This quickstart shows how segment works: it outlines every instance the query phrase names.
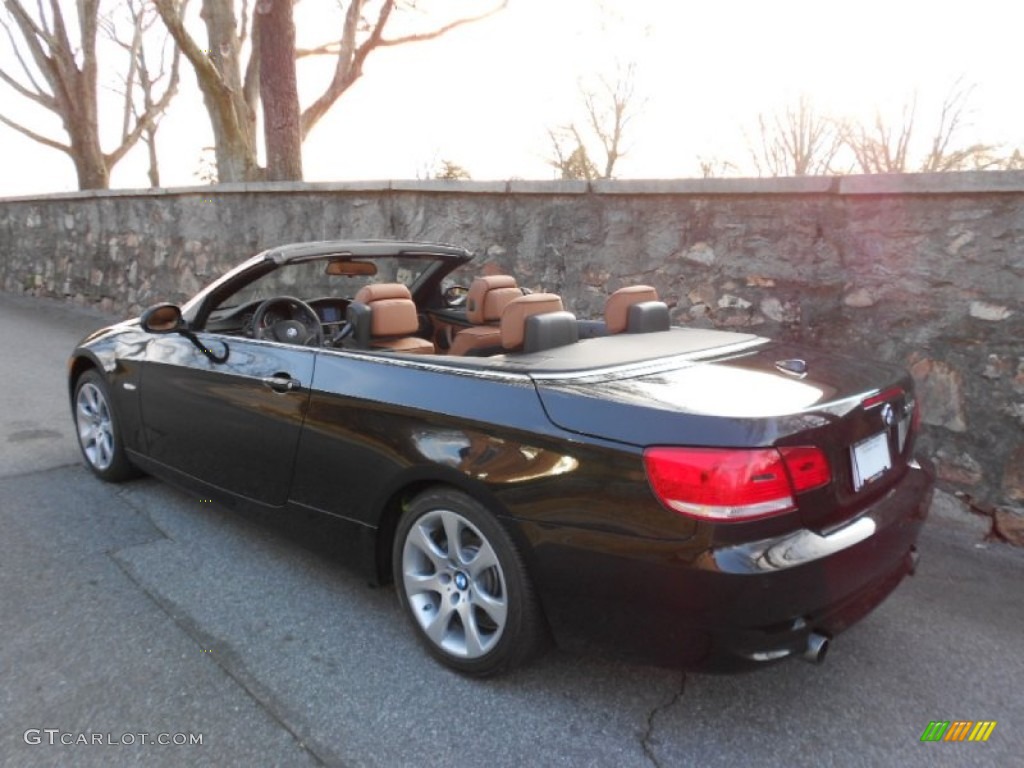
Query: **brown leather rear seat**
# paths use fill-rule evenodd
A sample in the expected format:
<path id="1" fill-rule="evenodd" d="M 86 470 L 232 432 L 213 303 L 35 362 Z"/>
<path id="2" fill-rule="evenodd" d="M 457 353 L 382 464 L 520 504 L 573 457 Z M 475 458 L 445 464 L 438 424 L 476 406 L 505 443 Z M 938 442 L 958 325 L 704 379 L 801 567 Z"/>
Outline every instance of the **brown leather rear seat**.
<path id="1" fill-rule="evenodd" d="M 448 354 L 457 355 L 478 354 L 482 351 L 494 349 L 495 351 L 501 347 L 501 332 L 497 324 L 505 307 L 512 301 L 523 296 L 514 278 L 508 275 L 478 276 L 472 281 L 466 300 L 466 319 L 475 326 L 459 331 L 454 338 Z"/>

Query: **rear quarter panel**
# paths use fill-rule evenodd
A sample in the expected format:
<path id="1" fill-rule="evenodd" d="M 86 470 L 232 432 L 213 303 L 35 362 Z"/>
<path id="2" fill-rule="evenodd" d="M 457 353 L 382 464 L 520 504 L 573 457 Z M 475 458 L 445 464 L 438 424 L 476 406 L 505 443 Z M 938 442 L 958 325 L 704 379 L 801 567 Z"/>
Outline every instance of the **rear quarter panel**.
<path id="1" fill-rule="evenodd" d="M 449 369 L 396 359 L 328 352 L 318 357 L 309 407 L 297 457 L 292 500 L 299 504 L 376 527 L 388 500 L 405 487 L 426 482 L 449 482 L 480 498 L 498 515 L 553 526 L 570 525 L 677 539 L 692 536 L 692 522 L 667 513 L 648 491 L 640 451 L 616 443 L 574 435 L 549 422 L 530 378 Z"/>

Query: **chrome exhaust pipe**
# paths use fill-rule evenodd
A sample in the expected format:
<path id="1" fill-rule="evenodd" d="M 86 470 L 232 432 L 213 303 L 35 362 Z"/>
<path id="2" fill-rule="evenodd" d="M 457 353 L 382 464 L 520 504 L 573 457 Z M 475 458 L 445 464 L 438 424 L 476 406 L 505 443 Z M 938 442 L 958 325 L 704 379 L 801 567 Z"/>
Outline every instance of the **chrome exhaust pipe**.
<path id="1" fill-rule="evenodd" d="M 817 664 L 822 663 L 829 648 L 830 638 L 816 632 L 812 632 L 808 635 L 806 648 L 801 655 L 801 658 L 809 662 Z"/>
<path id="2" fill-rule="evenodd" d="M 912 546 L 907 555 L 908 567 L 907 573 L 912 576 L 915 575 L 918 566 L 919 556 L 916 546 Z"/>

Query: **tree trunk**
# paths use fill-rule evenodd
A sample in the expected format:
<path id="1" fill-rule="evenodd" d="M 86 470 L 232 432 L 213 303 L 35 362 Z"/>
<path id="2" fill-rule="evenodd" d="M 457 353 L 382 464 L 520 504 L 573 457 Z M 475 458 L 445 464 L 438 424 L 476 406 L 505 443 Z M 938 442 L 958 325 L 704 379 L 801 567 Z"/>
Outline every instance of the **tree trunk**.
<path id="1" fill-rule="evenodd" d="M 292 0 L 268 0 L 256 5 L 256 34 L 259 38 L 260 56 L 260 95 L 262 100 L 264 121 L 264 135 L 267 157 L 266 180 L 302 180 L 301 134 L 300 115 L 295 66 L 295 32 Z"/>
<path id="2" fill-rule="evenodd" d="M 160 183 L 159 164 L 156 149 L 156 130 L 148 132 L 147 141 L 146 139 L 149 162 L 148 176 L 151 187 L 156 188 L 160 187 Z"/>
<path id="3" fill-rule="evenodd" d="M 82 71 L 70 71 L 68 77 L 72 94 L 67 100 L 63 121 L 70 140 L 72 155 L 78 179 L 79 189 L 109 189 L 109 163 L 102 150 L 99 135 L 97 92 L 97 74 L 94 67 L 84 66 Z"/>
<path id="4" fill-rule="evenodd" d="M 94 152 L 87 148 L 78 147 L 72 157 L 75 165 L 79 190 L 109 189 L 109 170 L 103 157 L 97 146 Z"/>
<path id="5" fill-rule="evenodd" d="M 258 180 L 261 174 L 256 155 L 255 132 L 255 115 L 245 102 L 239 58 L 239 43 L 233 6 L 230 0 L 204 0 L 201 14 L 207 30 L 209 48 L 206 53 L 220 77 L 218 83 L 211 78 L 199 78 L 214 134 L 219 182 L 236 182 Z"/>

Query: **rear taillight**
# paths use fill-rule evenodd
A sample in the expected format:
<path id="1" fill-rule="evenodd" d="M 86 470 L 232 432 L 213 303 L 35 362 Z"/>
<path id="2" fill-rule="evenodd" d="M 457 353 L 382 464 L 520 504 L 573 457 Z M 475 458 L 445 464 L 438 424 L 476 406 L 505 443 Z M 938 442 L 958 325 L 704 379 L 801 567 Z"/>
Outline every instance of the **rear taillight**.
<path id="1" fill-rule="evenodd" d="M 794 490 L 797 494 L 827 485 L 831 480 L 831 473 L 829 464 L 825 455 L 820 449 L 812 446 L 796 446 L 794 447 L 783 447 L 779 449 L 793 485 Z"/>
<path id="2" fill-rule="evenodd" d="M 826 455 L 813 445 L 777 449 L 733 449 L 654 447 L 645 450 L 644 461 L 649 482 L 659 500 L 672 510 L 701 519 L 721 521 L 744 521 L 788 512 L 796 508 L 795 495 L 828 484 L 832 478 Z"/>

